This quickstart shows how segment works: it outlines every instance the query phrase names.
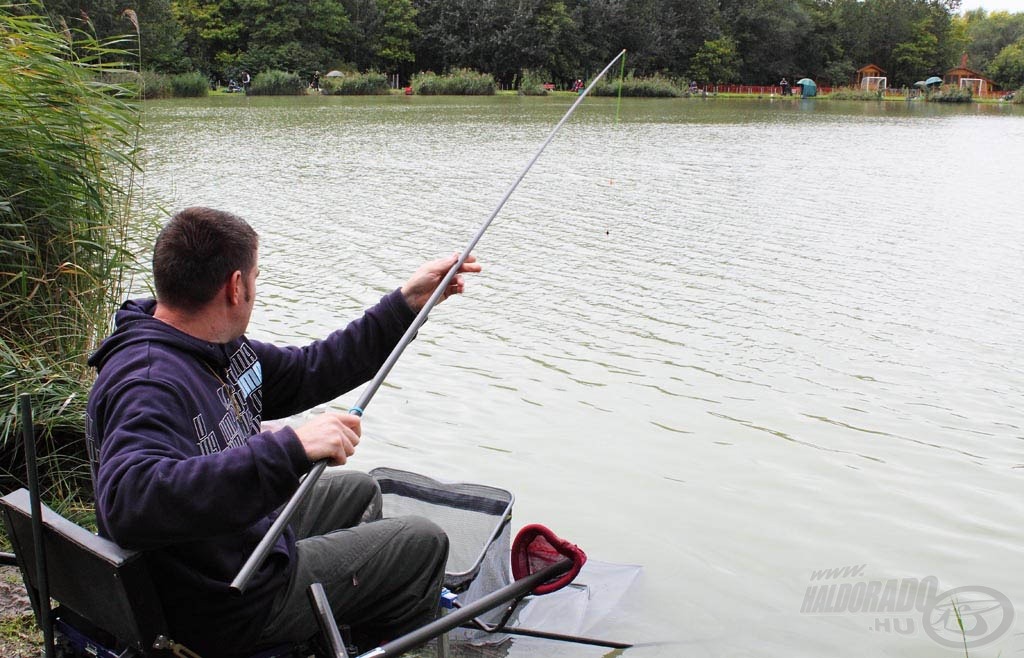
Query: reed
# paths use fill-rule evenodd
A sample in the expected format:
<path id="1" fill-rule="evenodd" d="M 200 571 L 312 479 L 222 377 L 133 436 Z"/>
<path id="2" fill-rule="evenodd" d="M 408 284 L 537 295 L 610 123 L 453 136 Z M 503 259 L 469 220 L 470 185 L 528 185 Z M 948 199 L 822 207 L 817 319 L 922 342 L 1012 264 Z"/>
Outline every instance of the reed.
<path id="1" fill-rule="evenodd" d="M 252 84 L 248 92 L 249 95 L 306 95 L 307 86 L 303 79 L 297 74 L 280 70 L 269 70 L 258 74 L 252 79 Z"/>
<path id="2" fill-rule="evenodd" d="M 132 79 L 125 62 L 138 57 L 125 49 L 138 42 L 123 38 L 100 41 L 87 32 L 54 26 L 38 4 L 0 7 L 0 34 L 6 45 L 0 52 L 0 229 L 0 413 L 0 493 L 24 483 L 24 458 L 16 412 L 17 396 L 24 391 L 32 395 L 44 500 L 70 500 L 91 490 L 84 444 L 85 403 L 92 376 L 85 360 L 108 331 L 110 313 L 121 302 L 134 261 L 127 242 L 135 179 L 139 121 L 136 87 L 123 81 Z"/>
<path id="3" fill-rule="evenodd" d="M 340 77 L 321 78 L 321 85 L 322 93 L 326 95 L 388 95 L 391 91 L 387 78 L 384 74 L 376 72 L 350 74 Z"/>
<path id="4" fill-rule="evenodd" d="M 973 93 L 971 89 L 967 88 L 960 88 L 944 86 L 938 90 L 926 94 L 925 99 L 930 102 L 955 103 L 967 103 L 972 101 L 973 97 Z"/>
<path id="5" fill-rule="evenodd" d="M 833 91 L 827 97 L 833 100 L 848 100 L 871 101 L 884 100 L 884 90 L 863 90 L 858 88 L 848 87 L 843 87 Z"/>
<path id="6" fill-rule="evenodd" d="M 619 96 L 621 87 L 621 96 L 628 97 L 673 98 L 683 96 L 682 88 L 669 78 L 659 75 L 647 77 L 636 77 L 631 73 L 621 80 L 614 78 L 603 80 L 592 90 L 592 94 L 598 96 Z"/>
<path id="7" fill-rule="evenodd" d="M 209 80 L 200 72 L 194 71 L 189 73 L 184 73 L 170 76 L 169 82 L 172 96 L 178 98 L 185 98 L 206 97 L 209 92 Z"/>
<path id="8" fill-rule="evenodd" d="M 543 85 L 551 77 L 544 71 L 540 71 L 524 69 L 521 80 L 518 87 L 518 94 L 528 96 L 544 96 L 548 94 L 548 90 Z"/>
<path id="9" fill-rule="evenodd" d="M 414 93 L 422 95 L 494 95 L 498 89 L 493 76 L 466 69 L 461 69 L 442 76 L 429 72 L 420 73 L 413 76 L 411 84 Z"/>

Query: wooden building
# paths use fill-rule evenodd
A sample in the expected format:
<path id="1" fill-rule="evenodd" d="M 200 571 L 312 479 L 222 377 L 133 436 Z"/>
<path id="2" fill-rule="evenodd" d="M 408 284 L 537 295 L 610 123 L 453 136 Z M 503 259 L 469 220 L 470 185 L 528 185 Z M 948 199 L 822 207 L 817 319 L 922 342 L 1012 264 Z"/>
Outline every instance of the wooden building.
<path id="1" fill-rule="evenodd" d="M 961 59 L 960 65 L 947 71 L 943 76 L 943 83 L 959 87 L 969 85 L 976 95 L 983 95 L 997 89 L 997 85 L 983 74 L 968 67 L 967 64 L 967 56 L 965 53 Z"/>
<path id="2" fill-rule="evenodd" d="M 855 86 L 859 87 L 863 79 L 867 77 L 882 77 L 886 76 L 885 71 L 875 64 L 869 64 L 862 67 L 856 71 Z"/>

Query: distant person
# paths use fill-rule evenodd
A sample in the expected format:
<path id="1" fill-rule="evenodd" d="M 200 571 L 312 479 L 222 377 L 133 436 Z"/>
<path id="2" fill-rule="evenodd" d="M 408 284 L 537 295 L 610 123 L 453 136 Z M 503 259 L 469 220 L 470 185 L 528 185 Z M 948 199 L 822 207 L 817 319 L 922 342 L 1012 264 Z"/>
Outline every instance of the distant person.
<path id="1" fill-rule="evenodd" d="M 313 75 L 312 79 L 310 83 L 310 88 L 316 91 L 320 91 L 320 73 L 317 69 Z"/>
<path id="2" fill-rule="evenodd" d="M 242 88 L 247 94 L 251 86 L 251 77 L 248 71 L 242 71 Z"/>
<path id="3" fill-rule="evenodd" d="M 784 96 L 790 95 L 790 85 L 787 79 L 783 77 L 779 84 L 781 89 L 781 95 Z"/>
<path id="4" fill-rule="evenodd" d="M 583 81 L 580 79 L 576 79 L 572 87 L 572 91 L 578 93 L 582 91 L 584 87 Z"/>
<path id="5" fill-rule="evenodd" d="M 695 80 L 691 80 L 690 84 L 689 85 L 689 92 L 692 93 L 696 93 L 698 90 L 698 86 Z"/>

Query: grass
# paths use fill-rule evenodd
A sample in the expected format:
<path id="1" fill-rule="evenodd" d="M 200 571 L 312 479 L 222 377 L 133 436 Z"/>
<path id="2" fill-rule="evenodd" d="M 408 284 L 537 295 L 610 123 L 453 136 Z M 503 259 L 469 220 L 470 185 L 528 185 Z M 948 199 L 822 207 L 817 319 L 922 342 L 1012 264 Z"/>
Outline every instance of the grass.
<path id="1" fill-rule="evenodd" d="M 0 30 L 7 44 L 0 56 L 0 223 L 0 492 L 24 485 L 24 461 L 16 400 L 22 391 L 32 394 L 43 499 L 73 506 L 92 491 L 84 446 L 85 403 L 93 376 L 85 361 L 107 332 L 111 312 L 120 304 L 135 264 L 127 244 L 135 184 L 139 127 L 138 92 L 128 63 L 139 57 L 128 49 L 138 42 L 124 37 L 100 42 L 85 29 L 55 28 L 39 4 L 0 7 Z"/>

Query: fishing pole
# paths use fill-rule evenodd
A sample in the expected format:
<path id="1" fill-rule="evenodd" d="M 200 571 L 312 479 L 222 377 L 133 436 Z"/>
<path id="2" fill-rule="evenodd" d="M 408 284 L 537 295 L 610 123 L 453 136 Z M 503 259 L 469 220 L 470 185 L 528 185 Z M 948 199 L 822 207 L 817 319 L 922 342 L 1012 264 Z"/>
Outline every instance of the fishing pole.
<path id="1" fill-rule="evenodd" d="M 438 302 L 449 284 L 465 263 L 471 252 L 512 194 L 566 121 L 605 74 L 627 52 L 622 49 L 604 68 L 579 95 L 505 193 L 494 210 L 472 238 L 426 302 L 369 384 L 349 413 L 361 417 L 369 403 L 404 351 L 426 320 L 429 313 Z M 237 575 L 231 584 L 231 589 L 239 593 L 244 592 L 250 579 L 264 561 L 296 510 L 327 466 L 327 460 L 318 460 L 313 466 Z"/>

